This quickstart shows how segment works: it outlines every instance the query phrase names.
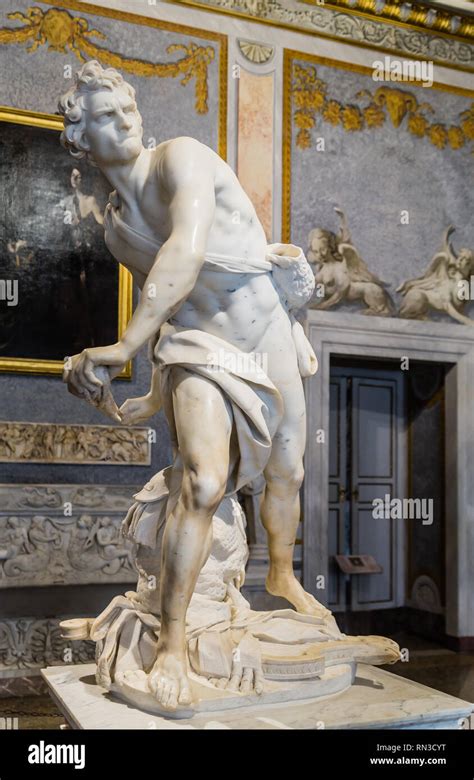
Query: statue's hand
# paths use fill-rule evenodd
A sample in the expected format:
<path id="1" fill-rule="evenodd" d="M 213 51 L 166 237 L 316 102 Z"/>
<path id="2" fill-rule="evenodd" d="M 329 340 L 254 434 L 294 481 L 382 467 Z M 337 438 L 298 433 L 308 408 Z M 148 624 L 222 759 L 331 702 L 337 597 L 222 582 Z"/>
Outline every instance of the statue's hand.
<path id="1" fill-rule="evenodd" d="M 146 396 L 128 399 L 123 403 L 119 410 L 123 423 L 127 425 L 133 425 L 146 420 L 153 416 L 159 410 L 161 405 L 160 400 L 155 397 L 149 392 Z"/>
<path id="2" fill-rule="evenodd" d="M 96 401 L 101 397 L 103 384 L 94 373 L 94 367 L 101 366 L 107 368 L 111 379 L 118 375 L 130 358 L 122 344 L 119 342 L 111 346 L 90 348 L 85 349 L 79 354 L 66 358 L 63 374 L 63 381 L 67 383 L 69 391 L 73 394 L 92 402 Z"/>

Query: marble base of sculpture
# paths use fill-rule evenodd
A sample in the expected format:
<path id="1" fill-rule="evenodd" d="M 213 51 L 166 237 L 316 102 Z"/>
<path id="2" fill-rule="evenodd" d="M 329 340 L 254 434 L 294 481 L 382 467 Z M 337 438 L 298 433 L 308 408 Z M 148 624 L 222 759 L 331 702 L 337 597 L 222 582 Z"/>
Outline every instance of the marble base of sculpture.
<path id="1" fill-rule="evenodd" d="M 295 644 L 292 652 L 288 647 L 284 650 L 279 646 L 273 650 L 274 656 L 262 654 L 262 671 L 265 679 L 263 693 L 257 694 L 254 690 L 247 693 L 217 687 L 205 677 L 189 670 L 193 702 L 191 706 L 180 706 L 175 710 L 171 711 L 162 707 L 149 689 L 147 673 L 143 670 L 128 670 L 117 673 L 107 687 L 110 694 L 144 711 L 161 715 L 168 718 L 190 718 L 196 713 L 203 713 L 257 705 L 266 705 L 326 697 L 343 692 L 353 685 L 357 663 L 392 663 L 399 658 L 398 646 L 391 640 L 375 637 L 350 637 L 318 644 L 302 645 Z M 63 632 L 68 624 L 74 624 L 76 633 L 79 620 L 62 622 Z"/>
<path id="2" fill-rule="evenodd" d="M 399 648 L 395 642 L 379 636 L 349 637 L 341 633 L 331 612 L 320 605 L 317 614 L 301 614 L 292 609 L 254 611 L 241 593 L 248 556 L 244 512 L 234 496 L 224 498 L 213 517 L 213 540 L 209 557 L 201 571 L 187 612 L 187 638 L 189 674 L 194 703 L 171 710 L 160 705 L 148 684 L 156 656 L 161 626 L 159 577 L 162 539 L 166 518 L 169 469 L 157 475 L 139 492 L 123 523 L 123 531 L 136 543 L 137 588 L 113 599 L 98 618 L 78 618 L 61 622 L 63 637 L 69 640 L 92 640 L 96 642 L 96 681 L 113 695 L 140 709 L 172 718 L 187 718 L 196 713 L 260 704 L 324 697 L 342 692 L 352 685 L 356 663 L 390 664 L 399 660 Z M 253 685 L 242 685 L 246 673 L 253 679 Z M 258 677 L 263 690 L 256 692 Z"/>
<path id="3" fill-rule="evenodd" d="M 260 698 L 257 706 L 243 706 L 248 697 L 238 694 L 233 697 L 235 704 L 228 709 L 210 709 L 195 713 L 192 718 L 172 719 L 151 713 L 118 698 L 95 682 L 95 664 L 78 664 L 70 666 L 52 666 L 41 671 L 52 696 L 72 729 L 180 730 L 219 729 L 251 730 L 324 729 L 468 729 L 474 704 L 441 692 L 376 667 L 359 665 L 352 685 L 337 695 L 288 701 L 276 698 L 272 701 Z"/>
<path id="4" fill-rule="evenodd" d="M 333 695 L 347 690 L 354 681 L 356 663 L 337 665 L 326 670 L 318 677 L 310 680 L 288 681 L 281 682 L 273 681 L 266 681 L 264 693 L 260 694 L 253 692 L 245 694 L 238 691 L 222 690 L 217 688 L 205 679 L 192 672 L 189 675 L 193 697 L 193 705 L 189 707 L 180 707 L 175 711 L 164 711 L 148 688 L 147 675 L 143 672 L 127 672 L 121 681 L 113 683 L 110 689 L 110 693 L 144 711 L 176 719 L 189 718 L 198 713 L 221 712 L 237 708 L 276 704 L 287 702 L 301 701 Z"/>

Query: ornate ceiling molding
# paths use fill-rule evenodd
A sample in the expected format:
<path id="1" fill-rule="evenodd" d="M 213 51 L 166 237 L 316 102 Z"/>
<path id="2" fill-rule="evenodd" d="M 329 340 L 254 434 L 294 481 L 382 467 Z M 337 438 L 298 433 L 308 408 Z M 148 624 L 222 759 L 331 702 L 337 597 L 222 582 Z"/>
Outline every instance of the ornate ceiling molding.
<path id="1" fill-rule="evenodd" d="M 333 0 L 329 3 L 322 3 L 317 0 L 297 0 L 302 4 L 328 8 L 342 9 L 350 13 L 358 13 L 377 20 L 397 22 L 415 26 L 427 31 L 452 34 L 470 41 L 474 40 L 474 17 L 466 14 L 462 15 L 456 7 L 451 10 L 445 7 L 435 7 L 423 3 L 404 0 Z"/>
<path id="2" fill-rule="evenodd" d="M 233 16 L 332 39 L 415 59 L 428 59 L 438 64 L 457 69 L 470 71 L 474 70 L 474 16 L 456 9 L 441 8 L 400 0 L 336 0 L 326 3 L 316 0 L 164 0 L 169 3 L 223 13 Z"/>

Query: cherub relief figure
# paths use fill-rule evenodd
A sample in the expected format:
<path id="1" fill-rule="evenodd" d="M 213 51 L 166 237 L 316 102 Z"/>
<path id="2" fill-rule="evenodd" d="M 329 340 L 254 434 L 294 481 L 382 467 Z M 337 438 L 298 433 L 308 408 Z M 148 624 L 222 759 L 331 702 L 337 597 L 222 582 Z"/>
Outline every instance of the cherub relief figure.
<path id="1" fill-rule="evenodd" d="M 308 237 L 309 247 L 307 258 L 312 265 L 315 272 L 316 290 L 323 284 L 324 298 L 320 303 L 315 296 L 310 304 L 310 308 L 327 310 L 344 301 L 361 301 L 368 307 L 361 312 L 366 315 L 389 316 L 393 313 L 393 304 L 383 282 L 371 272 L 353 245 L 345 214 L 342 210 L 334 208 L 341 220 L 341 227 L 338 234 L 319 228 L 311 230 Z"/>
<path id="2" fill-rule="evenodd" d="M 450 225 L 444 233 L 442 249 L 432 259 L 424 275 L 415 279 L 406 281 L 397 288 L 397 292 L 401 292 L 404 298 L 399 311 L 401 318 L 427 319 L 430 310 L 444 312 L 460 323 L 474 325 L 474 321 L 462 313 L 465 306 L 466 298 L 463 294 L 463 284 L 469 280 L 474 270 L 474 252 L 467 248 L 461 248 L 457 256 L 449 240 L 454 231 L 454 227 Z"/>

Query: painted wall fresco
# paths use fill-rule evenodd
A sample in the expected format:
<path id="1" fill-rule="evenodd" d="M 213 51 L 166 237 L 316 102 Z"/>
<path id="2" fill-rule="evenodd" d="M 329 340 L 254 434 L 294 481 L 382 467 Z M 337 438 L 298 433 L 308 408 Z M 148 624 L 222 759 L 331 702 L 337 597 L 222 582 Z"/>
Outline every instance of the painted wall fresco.
<path id="1" fill-rule="evenodd" d="M 462 281 L 469 282 L 474 270 L 474 220 L 473 197 L 474 167 L 474 91 L 428 88 L 412 83 L 382 83 L 374 81 L 369 70 L 286 51 L 284 138 L 284 236 L 305 248 L 318 273 L 325 270 L 319 280 L 326 283 L 326 297 L 313 300 L 315 307 L 348 309 L 384 316 L 409 316 L 457 321 L 446 306 Z M 461 318 L 473 310 L 470 299 L 458 302 Z"/>

